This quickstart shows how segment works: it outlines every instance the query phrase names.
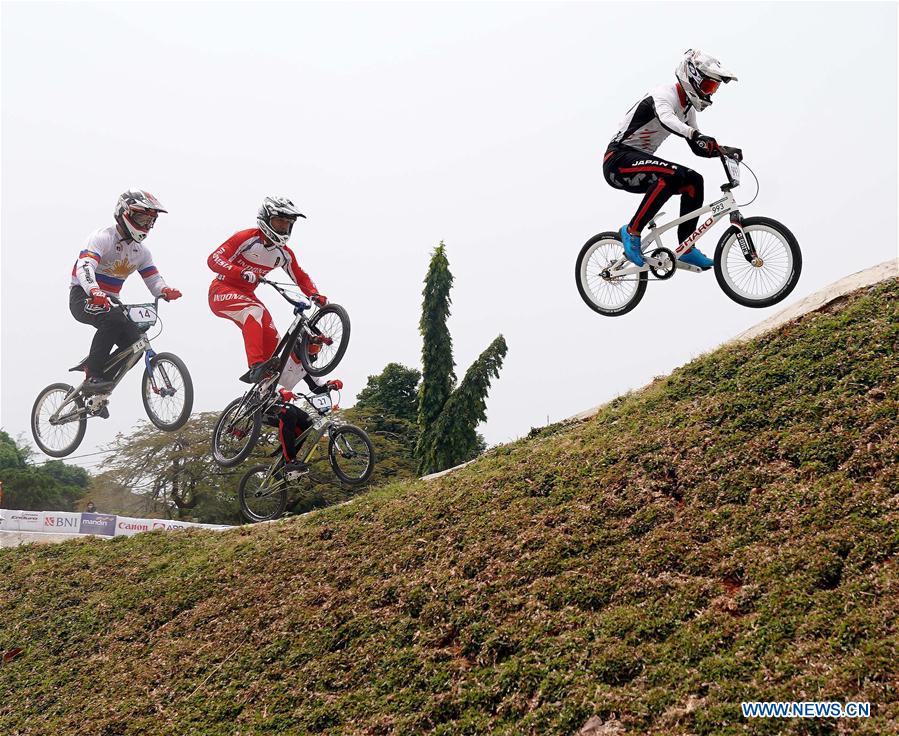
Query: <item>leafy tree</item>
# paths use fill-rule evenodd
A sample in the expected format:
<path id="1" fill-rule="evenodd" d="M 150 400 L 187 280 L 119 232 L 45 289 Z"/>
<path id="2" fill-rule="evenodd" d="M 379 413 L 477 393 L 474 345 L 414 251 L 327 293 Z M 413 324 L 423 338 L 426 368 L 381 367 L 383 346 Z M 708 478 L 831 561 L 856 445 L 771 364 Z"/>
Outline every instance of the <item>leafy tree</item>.
<path id="1" fill-rule="evenodd" d="M 172 433 L 162 433 L 144 424 L 128 435 L 118 435 L 112 447 L 116 450 L 103 465 L 104 472 L 94 480 L 94 495 L 111 494 L 121 502 L 128 499 L 121 492 L 131 490 L 140 507 L 126 512 L 136 515 L 160 515 L 209 523 L 242 524 L 237 497 L 238 483 L 253 464 L 273 462 L 279 446 L 276 431 L 263 425 L 263 432 L 254 454 L 238 467 L 226 470 L 215 464 L 211 456 L 210 439 L 217 414 L 193 415 L 182 429 Z M 368 406 L 348 408 L 339 414 L 346 421 L 361 427 L 369 434 L 375 450 L 376 466 L 368 486 L 415 476 L 414 449 L 418 433 L 414 421 L 392 415 L 373 399 Z M 288 509 L 298 513 L 346 501 L 364 489 L 343 486 L 329 468 L 326 434 L 311 464 L 312 472 L 296 484 Z M 378 394 L 389 404 L 393 403 L 391 391 Z M 403 376 L 402 371 L 386 370 L 382 374 Z"/>
<path id="2" fill-rule="evenodd" d="M 125 516 L 157 518 L 166 514 L 161 505 L 148 504 L 146 497 L 131 492 L 129 488 L 115 481 L 106 471 L 97 475 L 91 475 L 88 493 L 75 504 L 77 509 L 83 512 L 88 502 L 93 502 L 100 513 L 116 514 Z"/>
<path id="3" fill-rule="evenodd" d="M 473 458 L 483 450 L 483 440 L 476 432 L 477 425 L 486 419 L 486 400 L 492 378 L 498 377 L 508 347 L 502 335 L 498 336 L 470 367 L 457 388 L 452 355 L 452 343 L 446 323 L 450 310 L 450 290 L 453 282 L 443 241 L 435 250 L 426 276 L 420 329 L 423 339 L 422 355 L 423 365 L 422 383 L 419 392 L 418 424 L 420 433 L 415 452 L 420 473 L 436 472 Z"/>
<path id="4" fill-rule="evenodd" d="M 236 500 L 237 471 L 226 471 L 215 464 L 210 452 L 210 439 L 217 417 L 216 413 L 201 413 L 192 416 L 182 428 L 174 432 L 160 432 L 144 421 L 128 435 L 119 434 L 110 446 L 113 452 L 101 466 L 103 470 L 101 488 L 124 487 L 144 500 L 140 512 L 185 520 L 199 520 L 210 523 L 238 523 L 239 511 Z"/>
<path id="5" fill-rule="evenodd" d="M 89 474 L 82 468 L 66 464 L 58 459 L 38 464 L 31 462 L 31 453 L 26 447 L 22 447 L 5 432 L 0 430 L 0 478 L 3 482 L 3 507 L 26 510 L 41 510 L 64 511 L 73 510 L 75 504 L 86 492 L 89 482 Z"/>
<path id="6" fill-rule="evenodd" d="M 389 363 L 380 374 L 369 376 L 366 387 L 358 394 L 355 408 L 379 411 L 390 417 L 400 418 L 412 422 L 416 422 L 418 385 L 422 374 L 417 369 L 409 368 L 398 363 Z"/>

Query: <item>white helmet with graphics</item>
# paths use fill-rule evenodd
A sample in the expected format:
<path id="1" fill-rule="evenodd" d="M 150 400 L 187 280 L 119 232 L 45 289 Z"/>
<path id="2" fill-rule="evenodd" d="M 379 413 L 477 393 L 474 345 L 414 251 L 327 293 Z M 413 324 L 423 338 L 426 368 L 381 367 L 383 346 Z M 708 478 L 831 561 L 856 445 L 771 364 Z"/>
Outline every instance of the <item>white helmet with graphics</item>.
<path id="1" fill-rule="evenodd" d="M 723 68 L 717 59 L 699 50 L 690 49 L 685 54 L 683 59 L 676 69 L 675 74 L 689 101 L 697 111 L 702 111 L 712 104 L 711 96 L 715 93 L 722 82 L 726 83 L 737 80 L 736 76 Z"/>
<path id="2" fill-rule="evenodd" d="M 289 239 L 294 222 L 300 217 L 306 218 L 287 197 L 266 197 L 257 214 L 257 224 L 267 240 L 274 245 L 286 245 Z"/>
<path id="3" fill-rule="evenodd" d="M 142 190 L 129 190 L 120 195 L 115 208 L 114 218 L 123 236 L 137 242 L 142 242 L 154 225 L 158 214 L 167 212 L 153 194 Z"/>

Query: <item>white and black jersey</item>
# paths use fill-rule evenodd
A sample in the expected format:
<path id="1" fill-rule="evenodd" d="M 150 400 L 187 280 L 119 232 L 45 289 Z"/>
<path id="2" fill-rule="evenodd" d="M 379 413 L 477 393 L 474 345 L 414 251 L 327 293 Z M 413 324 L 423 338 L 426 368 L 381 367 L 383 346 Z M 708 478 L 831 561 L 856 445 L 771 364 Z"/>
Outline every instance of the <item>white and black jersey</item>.
<path id="1" fill-rule="evenodd" d="M 665 139 L 672 133 L 691 141 L 693 135 L 697 130 L 696 113 L 677 83 L 657 86 L 630 109 L 610 145 L 623 145 L 653 155 Z"/>

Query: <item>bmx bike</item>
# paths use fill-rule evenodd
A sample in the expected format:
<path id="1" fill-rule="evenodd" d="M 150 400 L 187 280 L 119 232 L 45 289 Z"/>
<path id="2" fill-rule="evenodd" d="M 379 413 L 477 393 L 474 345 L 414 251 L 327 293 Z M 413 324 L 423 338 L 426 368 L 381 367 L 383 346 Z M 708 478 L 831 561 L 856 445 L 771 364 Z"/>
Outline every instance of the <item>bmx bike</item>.
<path id="1" fill-rule="evenodd" d="M 194 392 L 191 377 L 183 361 L 172 353 L 154 351 L 149 345 L 161 332 L 150 338 L 146 334 L 157 322 L 160 296 L 153 303 L 126 305 L 114 296 L 108 295 L 113 309 L 120 309 L 138 328 L 142 335 L 135 343 L 114 353 L 104 367 L 104 373 L 112 382 L 112 387 L 104 393 L 85 393 L 85 380 L 76 387 L 66 383 L 53 383 L 39 393 L 31 411 L 31 431 L 37 446 L 47 455 L 58 458 L 71 454 L 81 443 L 86 431 L 87 419 L 98 416 L 108 417 L 108 405 L 111 393 L 129 371 L 143 359 L 144 371 L 141 382 L 141 396 L 147 416 L 156 427 L 165 431 L 174 431 L 186 424 L 192 409 Z M 74 372 L 86 370 L 86 357 L 69 371 Z"/>
<path id="2" fill-rule="evenodd" d="M 714 272 L 719 286 L 730 299 L 744 306 L 758 308 L 774 305 L 786 298 L 795 287 L 801 274 L 802 258 L 798 243 L 792 232 L 782 223 L 767 217 L 742 217 L 732 191 L 739 185 L 742 154 L 739 149 L 721 146 L 718 153 L 729 182 L 721 186 L 722 198 L 662 225 L 657 225 L 654 217 L 640 242 L 645 265 L 637 266 L 626 258 L 619 232 L 603 232 L 586 241 L 577 258 L 574 274 L 578 290 L 585 303 L 593 310 L 606 316 L 621 316 L 635 308 L 645 295 L 649 274 L 659 281 L 670 279 L 677 270 L 701 272 L 699 267 L 681 261 L 680 257 L 694 246 L 719 220 L 729 215 L 730 226 L 721 237 L 714 252 Z M 662 246 L 661 236 L 684 221 L 699 217 L 697 229 L 673 250 Z"/>

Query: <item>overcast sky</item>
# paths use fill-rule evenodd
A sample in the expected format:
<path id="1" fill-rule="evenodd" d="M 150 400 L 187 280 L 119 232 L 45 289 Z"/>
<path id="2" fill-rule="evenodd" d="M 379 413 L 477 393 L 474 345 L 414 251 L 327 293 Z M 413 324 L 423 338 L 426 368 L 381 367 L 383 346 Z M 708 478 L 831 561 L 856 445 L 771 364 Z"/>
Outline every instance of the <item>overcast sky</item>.
<path id="1" fill-rule="evenodd" d="M 483 434 L 493 445 L 637 388 L 779 310 L 750 310 L 728 300 L 709 274 L 678 273 L 672 281 L 651 284 L 640 307 L 624 318 L 603 318 L 584 306 L 574 285 L 574 261 L 583 243 L 596 232 L 620 227 L 634 212 L 640 197 L 611 189 L 602 179 L 601 155 L 628 108 L 654 85 L 669 81 L 685 48 L 703 48 L 739 76 L 698 119 L 702 131 L 742 150 L 762 183 L 759 197 L 743 214 L 772 216 L 790 226 L 802 248 L 805 268 L 791 302 L 844 276 L 897 255 L 896 5 L 892 3 L 433 3 L 2 3 L 2 428 L 28 436 L 30 406 L 42 386 L 74 377 L 65 370 L 85 354 L 94 330 L 73 320 L 67 306 L 70 268 L 88 233 L 110 223 L 117 194 L 130 187 L 151 190 L 168 209 L 146 241 L 165 280 L 185 293 L 183 300 L 161 307 L 166 329 L 154 345 L 186 359 L 196 387 L 195 410 L 219 410 L 245 388 L 236 378 L 247 368 L 239 329 L 208 311 L 209 253 L 237 230 L 255 226 L 255 213 L 265 194 L 287 195 L 309 216 L 295 226 L 290 246 L 324 293 L 349 309 L 353 333 L 348 353 L 334 375 L 345 380 L 344 405 L 389 361 L 419 366 L 421 283 L 434 245 L 444 239 L 455 281 L 451 326 L 459 376 L 499 332 L 507 338 L 510 353 L 491 391 Z M 94 452 L 143 417 L 136 369 L 113 394 L 110 420 L 92 419 L 77 455 Z M 658 153 L 702 172 L 710 196 L 723 181 L 719 162 L 695 158 L 682 140 L 671 137 Z M 279 296 L 259 287 L 282 331 L 291 318 Z M 142 280 L 134 273 L 122 293 L 135 302 L 147 298 Z M 725 225 L 719 224 L 699 245 L 710 256 Z M 755 184 L 746 176 L 737 201 L 751 199 Z"/>

